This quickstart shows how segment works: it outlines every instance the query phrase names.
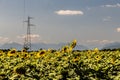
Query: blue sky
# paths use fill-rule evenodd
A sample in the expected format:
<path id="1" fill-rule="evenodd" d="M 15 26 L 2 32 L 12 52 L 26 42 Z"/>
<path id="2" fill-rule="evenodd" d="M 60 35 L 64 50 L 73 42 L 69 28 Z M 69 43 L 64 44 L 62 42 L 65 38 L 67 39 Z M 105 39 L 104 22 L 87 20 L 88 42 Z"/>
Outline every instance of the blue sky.
<path id="1" fill-rule="evenodd" d="M 95 46 L 113 42 L 120 42 L 120 0 L 25 0 L 25 8 L 24 5 L 24 0 L 0 0 L 0 44 L 2 44 L 8 42 L 18 42 L 23 44 L 24 40 L 24 37 L 26 33 L 26 24 L 22 22 L 27 19 L 27 16 L 30 16 L 34 18 L 30 22 L 36 26 L 31 26 L 31 31 L 32 35 L 31 35 L 33 43 L 37 42 L 52 43 L 69 42 L 73 40 L 73 39 L 77 39 L 77 40 L 79 44 L 88 45 L 95 45 Z"/>

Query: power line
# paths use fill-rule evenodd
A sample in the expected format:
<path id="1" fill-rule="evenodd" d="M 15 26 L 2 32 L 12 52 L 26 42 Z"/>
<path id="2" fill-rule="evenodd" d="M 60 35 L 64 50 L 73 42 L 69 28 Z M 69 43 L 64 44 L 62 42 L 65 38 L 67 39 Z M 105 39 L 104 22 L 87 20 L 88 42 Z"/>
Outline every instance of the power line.
<path id="1" fill-rule="evenodd" d="M 25 19 L 26 13 L 26 0 L 24 0 L 23 11 L 23 22 L 24 20 L 23 25 L 24 27 L 25 21 L 27 24 L 27 32 L 25 36 L 24 47 L 27 51 L 28 49 L 31 50 L 31 26 L 33 26 L 33 24 L 31 24 L 31 19 L 34 19 L 31 17 L 29 15 L 26 21 L 24 19 Z"/>
<path id="2" fill-rule="evenodd" d="M 25 26 L 25 22 L 24 21 L 25 21 L 26 11 L 26 0 L 23 0 L 23 27 Z"/>

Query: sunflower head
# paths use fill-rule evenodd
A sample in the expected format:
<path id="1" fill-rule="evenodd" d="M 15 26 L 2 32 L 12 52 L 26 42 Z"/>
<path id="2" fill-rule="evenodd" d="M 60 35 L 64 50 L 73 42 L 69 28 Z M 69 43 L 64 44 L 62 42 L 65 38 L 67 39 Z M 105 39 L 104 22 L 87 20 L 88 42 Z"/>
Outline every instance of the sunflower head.
<path id="1" fill-rule="evenodd" d="M 111 58 L 111 63 L 114 64 L 115 64 L 115 58 Z"/>
<path id="2" fill-rule="evenodd" d="M 14 48 L 10 50 L 12 54 L 16 53 L 17 50 Z"/>
<path id="3" fill-rule="evenodd" d="M 101 60 L 101 56 L 98 55 L 94 58 L 98 61 Z"/>
<path id="4" fill-rule="evenodd" d="M 74 48 L 76 46 L 77 42 L 77 40 L 75 38 L 70 45 L 70 47 Z"/>
<path id="5" fill-rule="evenodd" d="M 0 72 L 0 79 L 2 80 L 6 80 L 5 77 L 7 76 L 5 72 Z"/>
<path id="6" fill-rule="evenodd" d="M 94 52 L 97 53 L 99 52 L 99 49 L 98 48 L 94 48 Z"/>
<path id="7" fill-rule="evenodd" d="M 17 52 L 18 51 L 14 48 L 12 49 L 8 52 L 8 56 L 11 56 L 9 57 L 14 56 L 15 56 Z"/>
<path id="8" fill-rule="evenodd" d="M 68 53 L 69 51 L 69 45 L 68 47 L 67 45 L 63 47 L 62 50 L 63 53 Z"/>
<path id="9" fill-rule="evenodd" d="M 27 51 L 24 47 L 21 52 L 27 52 Z"/>
<path id="10" fill-rule="evenodd" d="M 0 56 L 4 53 L 2 52 L 4 51 L 0 50 Z"/>
<path id="11" fill-rule="evenodd" d="M 14 72 L 18 74 L 25 74 L 26 73 L 26 69 L 25 68 L 21 66 L 18 66 L 14 68 Z"/>
<path id="12" fill-rule="evenodd" d="M 43 56 L 46 52 L 46 50 L 41 50 L 37 53 L 37 57 L 39 57 Z"/>
<path id="13" fill-rule="evenodd" d="M 78 62 L 80 59 L 80 57 L 77 57 L 73 59 L 74 62 Z"/>
<path id="14" fill-rule="evenodd" d="M 46 53 L 46 50 L 42 50 L 42 52 L 41 50 L 39 54 L 42 55 Z"/>

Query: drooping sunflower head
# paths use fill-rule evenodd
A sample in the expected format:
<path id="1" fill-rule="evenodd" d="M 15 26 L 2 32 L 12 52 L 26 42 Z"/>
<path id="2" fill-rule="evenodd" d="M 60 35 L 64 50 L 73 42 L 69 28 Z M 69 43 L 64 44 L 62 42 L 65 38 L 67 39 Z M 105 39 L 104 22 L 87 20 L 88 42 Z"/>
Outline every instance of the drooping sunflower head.
<path id="1" fill-rule="evenodd" d="M 69 51 L 69 45 L 68 47 L 67 45 L 63 47 L 62 50 L 63 53 L 68 53 Z"/>
<path id="2" fill-rule="evenodd" d="M 47 51 L 47 53 L 52 53 L 56 52 L 56 50 L 51 48 L 50 47 Z"/>
<path id="3" fill-rule="evenodd" d="M 37 57 L 39 57 L 43 56 L 46 52 L 46 50 L 40 50 L 39 52 L 38 50 Z"/>
<path id="4" fill-rule="evenodd" d="M 75 38 L 70 45 L 70 47 L 74 48 L 76 46 L 77 42 L 77 40 Z"/>
<path id="5" fill-rule="evenodd" d="M 99 52 L 99 49 L 98 48 L 94 48 L 94 52 L 97 53 Z"/>
<path id="6" fill-rule="evenodd" d="M 6 74 L 5 72 L 0 72 L 0 78 L 1 80 L 5 80 Z"/>
<path id="7" fill-rule="evenodd" d="M 17 52 L 18 51 L 14 48 L 13 48 L 8 52 L 8 56 L 11 56 L 9 57 L 14 56 L 15 56 Z"/>
<path id="8" fill-rule="evenodd" d="M 46 50 L 42 50 L 42 52 L 41 50 L 39 54 L 42 55 L 46 53 Z"/>
<path id="9" fill-rule="evenodd" d="M 28 51 L 24 48 L 20 51 L 22 52 L 26 52 Z"/>
<path id="10" fill-rule="evenodd" d="M 14 68 L 14 72 L 18 74 L 25 74 L 26 73 L 26 69 L 25 68 L 21 66 L 18 66 Z"/>
<path id="11" fill-rule="evenodd" d="M 10 50 L 12 54 L 16 53 L 17 50 L 14 48 Z"/>

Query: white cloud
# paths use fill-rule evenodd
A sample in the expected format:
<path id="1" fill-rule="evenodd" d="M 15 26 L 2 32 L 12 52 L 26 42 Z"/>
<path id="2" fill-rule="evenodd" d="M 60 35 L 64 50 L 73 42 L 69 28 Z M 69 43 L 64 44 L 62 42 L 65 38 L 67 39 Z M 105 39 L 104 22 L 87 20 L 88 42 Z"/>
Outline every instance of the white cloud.
<path id="1" fill-rule="evenodd" d="M 102 5 L 102 7 L 106 7 L 111 8 L 120 7 L 120 3 L 116 3 L 118 4 L 114 4 L 112 5 L 110 4 L 106 5 Z"/>
<path id="2" fill-rule="evenodd" d="M 83 15 L 84 13 L 82 11 L 78 10 L 61 10 L 54 12 L 59 15 Z"/>
<path id="3" fill-rule="evenodd" d="M 9 41 L 9 38 L 5 37 L 0 37 L 0 43 L 5 43 Z"/>
<path id="4" fill-rule="evenodd" d="M 30 37 L 33 38 L 39 38 L 41 36 L 37 34 L 31 34 Z M 26 37 L 28 35 L 20 35 L 22 36 L 17 36 L 17 38 L 22 38 L 22 39 Z"/>
<path id="5" fill-rule="evenodd" d="M 41 40 L 41 39 L 40 35 L 36 34 L 31 34 L 30 37 L 31 37 L 31 41 L 34 43 L 40 42 Z M 18 39 L 23 39 L 24 40 L 25 39 L 27 35 L 20 35 L 22 36 L 17 36 Z"/>
<path id="6" fill-rule="evenodd" d="M 88 40 L 85 42 L 90 43 L 100 42 L 98 41 L 100 40 Z"/>
<path id="7" fill-rule="evenodd" d="M 120 28 L 117 28 L 117 32 L 120 32 Z"/>
<path id="8" fill-rule="evenodd" d="M 110 16 L 108 16 L 104 18 L 103 19 L 104 22 L 108 22 L 111 21 L 112 17 Z"/>
<path id="9" fill-rule="evenodd" d="M 114 41 L 108 40 L 88 40 L 85 42 L 93 44 L 101 44 L 112 43 Z"/>
<path id="10" fill-rule="evenodd" d="M 31 34 L 31 38 L 40 38 L 40 35 L 36 34 Z"/>
<path id="11" fill-rule="evenodd" d="M 113 43 L 115 41 L 107 40 L 101 40 L 100 43 L 103 44 L 109 43 Z"/>

